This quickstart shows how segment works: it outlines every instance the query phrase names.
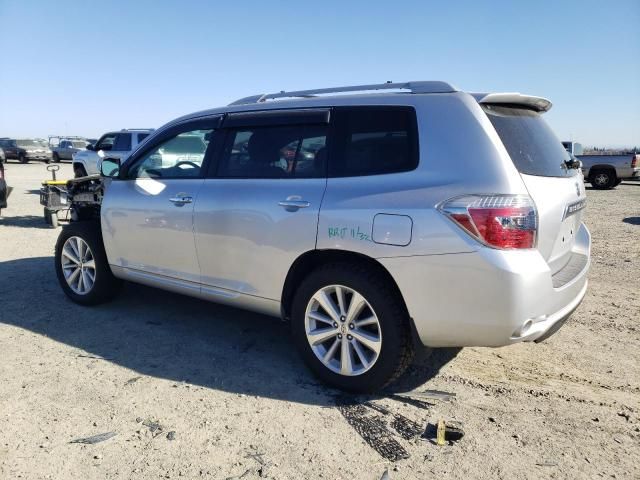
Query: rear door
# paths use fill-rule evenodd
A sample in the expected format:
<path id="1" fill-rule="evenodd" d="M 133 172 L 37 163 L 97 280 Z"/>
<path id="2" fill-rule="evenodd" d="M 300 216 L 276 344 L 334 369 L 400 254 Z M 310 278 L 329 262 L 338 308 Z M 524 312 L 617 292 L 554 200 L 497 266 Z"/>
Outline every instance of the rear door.
<path id="1" fill-rule="evenodd" d="M 537 247 L 549 265 L 553 274 L 568 262 L 582 218 L 586 197 L 583 180 L 580 170 L 567 168 L 566 162 L 570 161 L 570 156 L 561 143 L 539 113 L 526 107 L 497 105 L 483 105 L 483 109 L 496 130 L 536 205 L 539 221 Z"/>
<path id="2" fill-rule="evenodd" d="M 111 151 L 109 153 L 108 157 L 113 158 L 118 158 L 124 161 L 124 160 L 128 155 L 131 151 L 132 147 L 132 133 L 128 132 L 121 132 L 116 135 Z"/>
<path id="3" fill-rule="evenodd" d="M 149 274 L 165 278 L 183 280 L 197 284 L 201 278 L 195 247 L 193 232 L 193 213 L 195 203 L 203 183 L 208 159 L 214 143 L 214 130 L 219 126 L 220 116 L 184 123 L 167 130 L 149 142 L 145 148 L 137 152 L 123 167 L 120 178 L 112 181 L 107 188 L 101 208 L 102 232 L 109 263 L 125 268 L 130 275 Z"/>
<path id="4" fill-rule="evenodd" d="M 202 275 L 203 290 L 208 286 L 280 301 L 284 281 L 292 263 L 303 253 L 315 249 L 319 211 L 326 185 L 326 142 L 328 130 L 329 110 L 273 111 L 228 115 L 224 122 L 225 142 L 210 177 L 206 179 L 199 195 L 194 214 L 196 244 Z"/>

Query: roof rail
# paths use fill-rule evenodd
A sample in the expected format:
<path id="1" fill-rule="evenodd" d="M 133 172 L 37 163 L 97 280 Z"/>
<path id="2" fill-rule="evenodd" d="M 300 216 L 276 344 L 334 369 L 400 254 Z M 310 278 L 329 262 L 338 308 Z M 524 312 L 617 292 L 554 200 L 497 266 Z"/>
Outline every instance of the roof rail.
<path id="1" fill-rule="evenodd" d="M 370 91 L 381 90 L 409 90 L 410 93 L 418 94 L 425 93 L 447 93 L 457 91 L 457 88 L 448 83 L 440 81 L 411 81 L 397 83 L 389 82 L 378 84 L 336 87 L 320 89 L 293 91 L 287 92 L 283 91 L 276 93 L 254 95 L 242 98 L 231 103 L 230 106 L 264 102 L 267 100 L 282 98 L 305 98 L 314 97 L 318 95 L 334 93 Z"/>

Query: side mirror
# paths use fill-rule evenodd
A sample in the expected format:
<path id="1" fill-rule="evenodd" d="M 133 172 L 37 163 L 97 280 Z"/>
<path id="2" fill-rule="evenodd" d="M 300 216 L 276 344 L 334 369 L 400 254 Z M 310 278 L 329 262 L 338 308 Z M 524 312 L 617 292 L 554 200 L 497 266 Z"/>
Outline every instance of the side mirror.
<path id="1" fill-rule="evenodd" d="M 104 158 L 101 163 L 100 168 L 101 175 L 104 177 L 117 178 L 119 174 L 120 168 L 120 159 L 116 158 Z"/>
<path id="2" fill-rule="evenodd" d="M 87 144 L 86 146 L 86 150 L 90 150 L 93 151 L 94 149 L 94 145 L 92 144 Z"/>

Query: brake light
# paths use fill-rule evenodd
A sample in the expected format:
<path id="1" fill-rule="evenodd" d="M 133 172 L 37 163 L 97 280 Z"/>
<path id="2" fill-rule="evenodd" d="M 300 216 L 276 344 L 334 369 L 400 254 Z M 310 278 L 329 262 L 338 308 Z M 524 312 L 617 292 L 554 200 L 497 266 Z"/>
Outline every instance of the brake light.
<path id="1" fill-rule="evenodd" d="M 532 199 L 525 195 L 469 195 L 451 199 L 442 204 L 439 209 L 470 235 L 488 246 L 501 249 L 526 249 L 535 247 L 537 231 L 537 213 Z"/>
<path id="2" fill-rule="evenodd" d="M 4 170 L 2 166 L 0 164 L 0 180 L 3 179 L 4 179 Z"/>
<path id="3" fill-rule="evenodd" d="M 631 161 L 631 168 L 636 168 L 637 163 L 638 155 L 634 155 Z"/>

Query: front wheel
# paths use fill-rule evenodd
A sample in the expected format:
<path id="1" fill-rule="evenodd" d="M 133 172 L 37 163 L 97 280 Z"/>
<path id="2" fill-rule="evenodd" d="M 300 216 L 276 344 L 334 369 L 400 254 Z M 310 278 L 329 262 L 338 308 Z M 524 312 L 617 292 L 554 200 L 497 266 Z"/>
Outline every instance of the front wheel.
<path id="1" fill-rule="evenodd" d="M 24 164 L 29 162 L 25 154 L 21 153 L 18 157 L 19 162 Z"/>
<path id="2" fill-rule="evenodd" d="M 408 316 L 402 300 L 383 275 L 376 271 L 356 264 L 329 264 L 314 271 L 302 282 L 295 296 L 292 311 L 292 334 L 304 360 L 314 373 L 323 381 L 342 390 L 353 392 L 373 392 L 392 382 L 400 376 L 409 364 L 413 355 Z"/>
<path id="3" fill-rule="evenodd" d="M 100 227 L 97 222 L 74 222 L 64 227 L 58 238 L 55 251 L 55 267 L 58 280 L 64 292 L 72 301 L 84 305 L 96 305 L 110 300 L 118 293 L 122 281 L 114 277 L 109 266 L 102 241 Z"/>

